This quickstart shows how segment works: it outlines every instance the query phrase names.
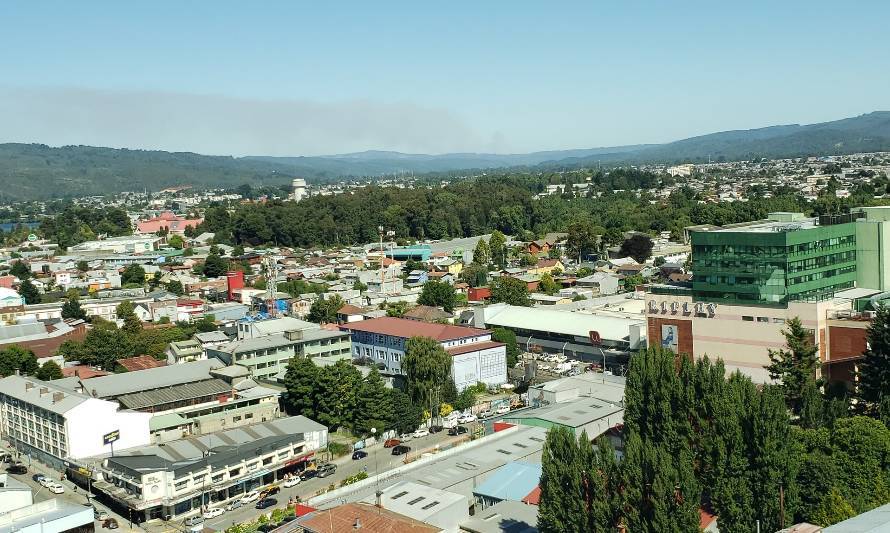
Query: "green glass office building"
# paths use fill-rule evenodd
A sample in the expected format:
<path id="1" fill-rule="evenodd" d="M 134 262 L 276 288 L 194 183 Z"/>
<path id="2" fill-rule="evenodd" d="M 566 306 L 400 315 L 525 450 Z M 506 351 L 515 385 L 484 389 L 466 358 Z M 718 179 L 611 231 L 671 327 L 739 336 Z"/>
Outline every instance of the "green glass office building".
<path id="1" fill-rule="evenodd" d="M 831 298 L 836 292 L 856 286 L 857 277 L 857 249 L 856 214 L 805 218 L 801 213 L 771 213 L 768 220 L 691 232 L 693 268 L 693 297 L 699 301 L 747 305 L 786 306 L 791 301 L 817 301 Z"/>

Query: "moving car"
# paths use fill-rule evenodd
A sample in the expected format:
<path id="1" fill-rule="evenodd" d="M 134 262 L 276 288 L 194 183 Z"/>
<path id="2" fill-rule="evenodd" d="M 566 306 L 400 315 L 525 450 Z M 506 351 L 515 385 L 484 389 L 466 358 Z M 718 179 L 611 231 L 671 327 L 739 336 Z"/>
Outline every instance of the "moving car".
<path id="1" fill-rule="evenodd" d="M 499 415 L 508 414 L 510 411 L 510 407 L 506 405 L 497 408 L 496 413 Z"/>
<path id="2" fill-rule="evenodd" d="M 419 428 L 413 433 L 413 437 L 416 438 L 420 438 L 428 436 L 430 433 L 428 429 L 424 428 Z"/>
<path id="3" fill-rule="evenodd" d="M 288 488 L 293 487 L 299 484 L 301 480 L 299 476 L 294 476 L 287 479 L 283 482 L 283 487 Z"/>
<path id="4" fill-rule="evenodd" d="M 482 412 L 481 412 L 479 416 L 479 418 L 483 419 L 492 417 L 495 414 L 490 410 L 486 410 Z"/>
<path id="5" fill-rule="evenodd" d="M 317 470 L 313 468 L 314 469 L 307 469 L 300 473 L 300 479 L 303 481 L 313 478 L 317 476 Z"/>
<path id="6" fill-rule="evenodd" d="M 390 438 L 392 439 L 387 439 L 384 443 L 384 448 L 391 448 L 400 444 L 401 444 L 401 440 L 394 438 Z"/>
<path id="7" fill-rule="evenodd" d="M 225 511 L 231 511 L 239 508 L 243 506 L 242 500 L 238 499 L 240 500 L 235 500 L 229 503 L 229 504 L 225 506 Z"/>
<path id="8" fill-rule="evenodd" d="M 392 455 L 401 455 L 406 454 L 410 452 L 411 448 L 410 446 L 402 445 L 397 445 L 399 446 L 395 446 L 392 450 Z"/>
<path id="9" fill-rule="evenodd" d="M 202 515 L 204 519 L 212 519 L 222 515 L 225 512 L 223 508 L 216 507 L 218 508 L 210 508 L 204 511 Z"/>
<path id="10" fill-rule="evenodd" d="M 268 496 L 274 495 L 280 493 L 280 489 L 281 490 L 279 486 L 273 486 L 264 490 L 261 494 L 263 497 Z"/>
<path id="11" fill-rule="evenodd" d="M 240 500 L 242 504 L 246 504 L 258 500 L 260 495 L 259 491 L 254 490 L 245 494 Z"/>
<path id="12" fill-rule="evenodd" d="M 57 483 L 52 483 L 47 487 L 49 491 L 53 493 L 54 494 L 62 494 L 66 491 L 65 490 L 63 486 Z"/>
<path id="13" fill-rule="evenodd" d="M 11 474 L 19 475 L 27 473 L 27 468 L 22 464 L 14 464 L 6 468 L 7 472 Z"/>
<path id="14" fill-rule="evenodd" d="M 107 518 L 103 523 L 103 527 L 109 529 L 118 529 L 118 523 L 115 518 Z"/>
<path id="15" fill-rule="evenodd" d="M 455 436 L 468 433 L 468 429 L 464 426 L 456 426 L 448 430 L 448 435 L 453 436 Z"/>
<path id="16" fill-rule="evenodd" d="M 399 436 L 399 438 L 403 443 L 412 439 L 413 435 L 412 433 L 404 433 Z"/>
<path id="17" fill-rule="evenodd" d="M 352 457 L 353 460 L 359 460 L 364 458 L 367 457 L 368 453 L 362 450 L 357 450 L 353 452 Z"/>
<path id="18" fill-rule="evenodd" d="M 49 487 L 51 485 L 55 483 L 52 479 L 41 476 L 41 479 L 37 481 L 41 486 L 45 487 Z"/>
<path id="19" fill-rule="evenodd" d="M 462 424 L 465 423 L 475 422 L 477 419 L 477 417 L 471 413 L 467 413 L 469 414 L 465 414 L 458 418 L 458 422 Z"/>
<path id="20" fill-rule="evenodd" d="M 335 473 L 337 468 L 336 464 L 327 463 L 318 467 L 317 477 L 322 478 L 326 477 Z"/>
<path id="21" fill-rule="evenodd" d="M 43 480 L 46 479 L 43 475 L 38 473 L 33 475 L 32 478 L 35 482 L 42 483 Z"/>
<path id="22" fill-rule="evenodd" d="M 263 509 L 277 505 L 277 500 L 273 498 L 264 498 L 256 503 L 255 508 L 258 509 Z"/>
<path id="23" fill-rule="evenodd" d="M 193 516 L 188 518 L 183 522 L 187 526 L 192 526 L 197 525 L 203 522 L 204 520 L 202 516 L 198 515 L 199 516 Z"/>
<path id="24" fill-rule="evenodd" d="M 98 509 L 94 508 L 94 518 L 95 520 L 104 521 L 108 519 L 109 515 L 107 511 L 100 509 Z"/>

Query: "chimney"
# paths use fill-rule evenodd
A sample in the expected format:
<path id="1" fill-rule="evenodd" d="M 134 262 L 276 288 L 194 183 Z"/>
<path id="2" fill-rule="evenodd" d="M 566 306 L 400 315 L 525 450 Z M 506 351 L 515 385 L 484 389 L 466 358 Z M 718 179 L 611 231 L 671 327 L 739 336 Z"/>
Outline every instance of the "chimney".
<path id="1" fill-rule="evenodd" d="M 65 397 L 63 393 L 59 392 L 54 392 L 53 395 L 52 400 L 54 404 L 60 401 Z"/>
<path id="2" fill-rule="evenodd" d="M 40 387 L 39 392 L 40 396 L 44 396 L 43 395 L 48 393 L 49 391 L 50 390 L 46 387 Z"/>
<path id="3" fill-rule="evenodd" d="M 27 381 L 25 385 L 25 391 L 28 391 L 35 387 L 34 383 L 29 381 Z M 16 371 L 16 375 L 19 375 L 19 371 L 17 369 Z"/>
<path id="4" fill-rule="evenodd" d="M 378 489 L 376 492 L 376 497 L 375 504 L 378 508 L 382 508 L 382 496 L 383 492 Z"/>
<path id="5" fill-rule="evenodd" d="M 284 334 L 286 339 L 292 341 L 303 340 L 303 330 L 294 330 L 292 331 L 286 331 Z"/>

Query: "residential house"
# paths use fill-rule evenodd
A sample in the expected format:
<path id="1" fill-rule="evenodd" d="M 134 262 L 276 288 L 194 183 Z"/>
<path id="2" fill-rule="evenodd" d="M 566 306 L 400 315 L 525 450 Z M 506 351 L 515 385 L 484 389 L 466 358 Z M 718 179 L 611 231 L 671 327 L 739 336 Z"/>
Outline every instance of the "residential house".
<path id="1" fill-rule="evenodd" d="M 590 275 L 580 278 L 576 281 L 576 286 L 580 288 L 588 288 L 594 290 L 596 295 L 609 295 L 618 293 L 619 284 L 619 280 L 617 276 L 613 274 L 605 272 L 596 272 Z"/>
<path id="2" fill-rule="evenodd" d="M 558 270 L 562 272 L 566 270 L 562 262 L 558 259 L 539 259 L 535 266 L 527 268 L 527 273 L 537 275 L 550 274 L 552 275 L 554 270 Z"/>
<path id="3" fill-rule="evenodd" d="M 412 270 L 405 279 L 405 283 L 409 285 L 421 285 L 427 282 L 428 278 L 428 273 L 424 270 Z"/>
<path id="4" fill-rule="evenodd" d="M 200 360 L 207 358 L 204 347 L 197 339 L 187 339 L 189 340 L 171 342 L 168 346 L 165 352 L 168 364 L 178 364 Z M 221 335 L 228 340 L 224 334 Z M 216 334 L 221 332 L 212 332 Z"/>
<path id="5" fill-rule="evenodd" d="M 195 228 L 203 222 L 203 218 L 190 219 L 176 215 L 170 211 L 166 211 L 155 217 L 145 220 L 140 221 L 136 223 L 136 231 L 140 234 L 155 234 L 161 231 L 165 231 L 171 234 L 177 234 L 182 235 L 187 228 Z"/>

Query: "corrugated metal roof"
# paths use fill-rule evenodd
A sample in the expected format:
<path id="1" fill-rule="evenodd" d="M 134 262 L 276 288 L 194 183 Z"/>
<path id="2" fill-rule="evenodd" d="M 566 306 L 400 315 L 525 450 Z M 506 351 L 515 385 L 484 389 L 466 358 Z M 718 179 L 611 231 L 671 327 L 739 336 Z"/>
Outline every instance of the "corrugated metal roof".
<path id="1" fill-rule="evenodd" d="M 231 391 L 232 387 L 222 379 L 214 378 L 212 379 L 178 385 L 165 388 L 161 388 L 119 396 L 117 399 L 123 407 L 135 410 L 145 409 L 154 406 L 209 396 L 220 395 Z"/>
<path id="2" fill-rule="evenodd" d="M 542 472 L 542 465 L 520 462 L 516 461 L 505 464 L 474 489 L 474 494 L 501 500 L 521 501 L 538 485 Z"/>
<path id="3" fill-rule="evenodd" d="M 210 359 L 125 373 L 93 378 L 81 382 L 84 391 L 101 398 L 114 397 L 146 390 L 177 385 L 210 378 L 210 370 L 222 367 L 226 365 L 218 359 Z"/>

